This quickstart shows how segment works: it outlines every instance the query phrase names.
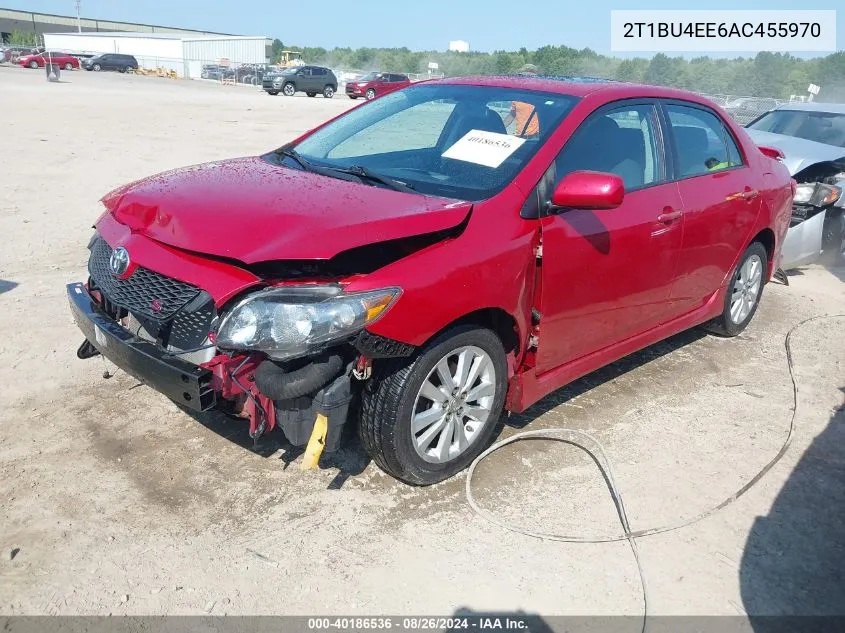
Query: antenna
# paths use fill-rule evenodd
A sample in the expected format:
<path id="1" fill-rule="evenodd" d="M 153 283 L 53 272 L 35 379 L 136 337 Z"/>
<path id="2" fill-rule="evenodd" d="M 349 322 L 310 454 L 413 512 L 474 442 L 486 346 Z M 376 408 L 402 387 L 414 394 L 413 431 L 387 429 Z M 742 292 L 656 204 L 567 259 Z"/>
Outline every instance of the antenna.
<path id="1" fill-rule="evenodd" d="M 76 13 L 77 21 L 77 29 L 79 33 L 81 33 L 80 10 L 81 0 L 75 0 Z"/>

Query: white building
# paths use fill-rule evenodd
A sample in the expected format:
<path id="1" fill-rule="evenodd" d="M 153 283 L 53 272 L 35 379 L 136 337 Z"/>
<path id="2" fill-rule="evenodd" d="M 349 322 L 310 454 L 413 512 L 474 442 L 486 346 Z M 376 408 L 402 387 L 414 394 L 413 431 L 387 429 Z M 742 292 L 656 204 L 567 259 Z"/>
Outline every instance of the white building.
<path id="1" fill-rule="evenodd" d="M 178 77 L 199 78 L 204 65 L 211 64 L 237 65 L 270 63 L 272 55 L 272 40 L 261 36 L 192 35 L 164 33 L 110 32 L 78 33 L 44 33 L 44 44 L 47 49 L 75 53 L 117 53 L 133 55 L 141 68 L 163 68 L 176 71 Z"/>
<path id="2" fill-rule="evenodd" d="M 454 52 L 460 52 L 464 53 L 469 52 L 470 46 L 468 42 L 461 40 L 455 40 L 449 42 L 449 46 L 448 50 Z"/>

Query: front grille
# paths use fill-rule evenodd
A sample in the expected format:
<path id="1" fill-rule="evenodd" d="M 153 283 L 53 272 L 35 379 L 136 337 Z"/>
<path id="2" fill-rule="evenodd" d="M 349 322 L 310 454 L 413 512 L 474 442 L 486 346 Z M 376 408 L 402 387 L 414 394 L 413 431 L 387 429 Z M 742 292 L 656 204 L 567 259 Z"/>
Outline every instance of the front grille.
<path id="1" fill-rule="evenodd" d="M 176 313 L 199 295 L 200 289 L 186 283 L 173 279 L 139 266 L 128 279 L 116 279 L 108 264 L 113 250 L 103 239 L 99 239 L 92 245 L 89 263 L 89 273 L 96 287 L 104 293 L 110 302 L 133 313 L 159 321 L 165 321 L 173 317 Z"/>
<path id="2" fill-rule="evenodd" d="M 168 341 L 169 345 L 180 350 L 191 349 L 204 345 L 208 337 L 212 322 L 216 314 L 213 300 L 209 300 L 193 312 L 180 311 L 172 321 Z"/>

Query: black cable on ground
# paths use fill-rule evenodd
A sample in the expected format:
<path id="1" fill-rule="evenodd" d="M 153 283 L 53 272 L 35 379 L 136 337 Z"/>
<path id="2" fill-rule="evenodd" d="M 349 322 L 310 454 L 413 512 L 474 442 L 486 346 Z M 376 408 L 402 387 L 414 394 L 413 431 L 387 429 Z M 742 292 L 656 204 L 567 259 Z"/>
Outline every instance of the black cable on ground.
<path id="1" fill-rule="evenodd" d="M 491 446 L 477 457 L 470 466 L 466 477 L 465 490 L 468 503 L 474 512 L 486 520 L 506 530 L 539 539 L 564 542 L 583 543 L 604 543 L 628 541 L 636 563 L 641 583 L 643 600 L 643 631 L 645 631 L 648 614 L 648 593 L 645 575 L 636 542 L 638 538 L 682 529 L 711 516 L 734 502 L 756 485 L 780 460 L 787 451 L 793 439 L 798 406 L 798 385 L 795 377 L 791 341 L 794 332 L 809 323 L 826 319 L 845 318 L 845 314 L 815 316 L 799 322 L 789 330 L 784 339 L 787 363 L 793 392 L 793 405 L 787 435 L 779 451 L 761 470 L 735 492 L 718 504 L 707 509 L 691 518 L 673 524 L 637 530 L 631 530 L 621 495 L 614 479 L 610 463 L 605 454 L 602 445 L 593 437 L 580 431 L 561 428 L 530 431 L 516 434 Z M 494 452 L 510 444 L 529 439 L 559 441 L 579 447 L 594 459 L 604 477 L 616 508 L 623 530 L 622 534 L 611 536 L 590 536 L 549 533 L 530 529 L 508 523 L 478 505 L 472 493 L 472 481 L 475 470 L 479 463 Z"/>

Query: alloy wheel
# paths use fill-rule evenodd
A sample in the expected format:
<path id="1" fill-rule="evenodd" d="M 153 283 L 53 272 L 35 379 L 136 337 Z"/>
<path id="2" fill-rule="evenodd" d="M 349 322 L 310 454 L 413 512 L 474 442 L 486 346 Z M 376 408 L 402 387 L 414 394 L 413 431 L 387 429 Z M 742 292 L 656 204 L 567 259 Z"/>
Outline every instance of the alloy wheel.
<path id="1" fill-rule="evenodd" d="M 430 463 L 443 463 L 453 460 L 466 451 L 479 436 L 483 428 L 488 424 L 496 393 L 496 378 L 494 365 L 489 355 L 477 346 L 464 346 L 450 352 L 437 363 L 423 382 L 415 400 L 411 421 L 412 442 L 417 453 L 422 459 Z"/>
<path id="2" fill-rule="evenodd" d="M 752 254 L 743 264 L 739 270 L 732 292 L 730 308 L 730 317 L 734 324 L 741 324 L 751 312 L 759 297 L 762 281 L 763 262 L 758 255 Z"/>

